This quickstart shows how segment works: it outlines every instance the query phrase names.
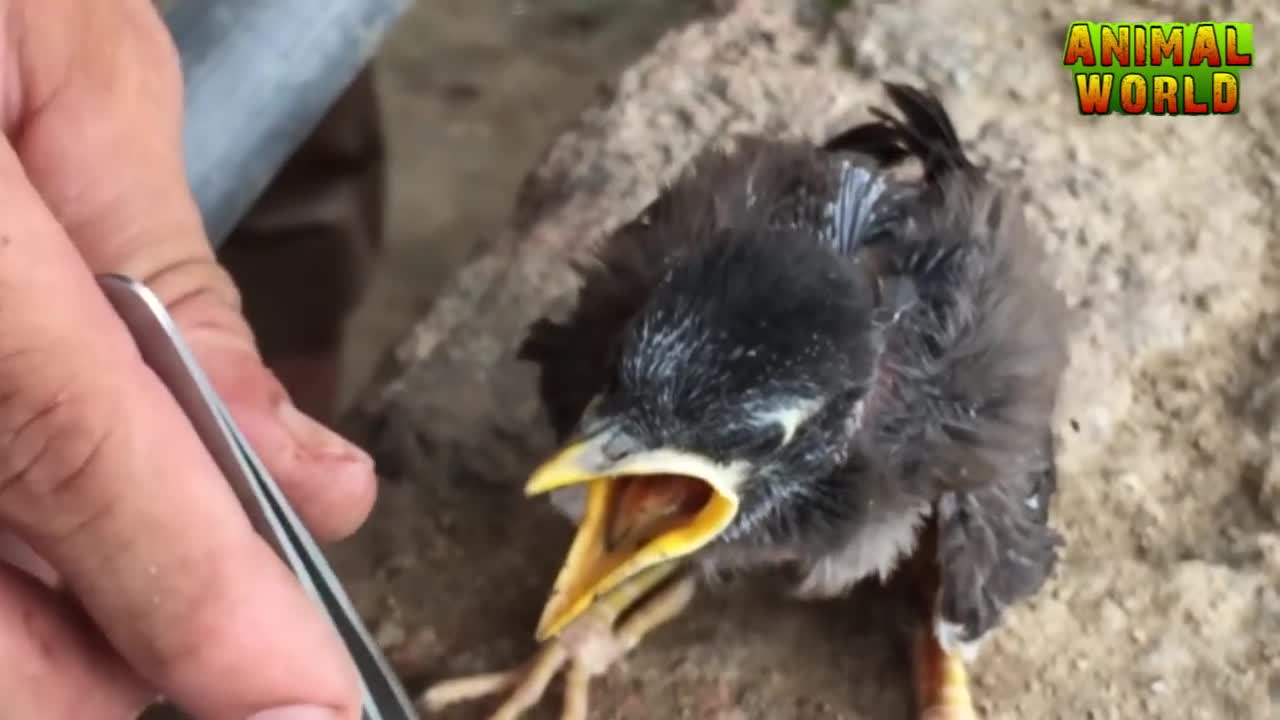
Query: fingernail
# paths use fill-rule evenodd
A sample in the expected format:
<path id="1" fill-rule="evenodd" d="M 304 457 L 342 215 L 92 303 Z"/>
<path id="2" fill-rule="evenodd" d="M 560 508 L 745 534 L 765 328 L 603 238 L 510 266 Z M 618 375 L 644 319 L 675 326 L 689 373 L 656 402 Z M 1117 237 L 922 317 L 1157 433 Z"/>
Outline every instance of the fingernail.
<path id="1" fill-rule="evenodd" d="M 312 705 L 296 705 L 263 710 L 250 716 L 249 720 L 336 720 L 337 714 L 330 708 Z"/>
<path id="2" fill-rule="evenodd" d="M 339 456 L 350 462 L 371 465 L 373 460 L 362 450 L 325 426 L 302 412 L 290 402 L 284 401 L 277 408 L 278 418 L 296 442 L 309 454 Z"/>

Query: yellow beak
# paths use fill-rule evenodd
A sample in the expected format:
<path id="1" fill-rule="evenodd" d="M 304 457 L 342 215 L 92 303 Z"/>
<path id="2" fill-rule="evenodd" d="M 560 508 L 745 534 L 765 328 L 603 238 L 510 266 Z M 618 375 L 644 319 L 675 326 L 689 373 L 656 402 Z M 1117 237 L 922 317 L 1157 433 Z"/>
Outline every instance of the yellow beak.
<path id="1" fill-rule="evenodd" d="M 739 499 L 735 489 L 741 479 L 740 468 L 718 464 L 701 456 L 666 448 L 633 454 L 616 463 L 602 462 L 597 439 L 570 445 L 536 470 L 526 486 L 526 494 L 531 496 L 578 484 L 587 484 L 586 510 L 540 619 L 537 632 L 539 642 L 553 636 L 591 606 L 595 600 L 646 569 L 687 556 L 710 542 L 728 526 L 738 511 Z"/>

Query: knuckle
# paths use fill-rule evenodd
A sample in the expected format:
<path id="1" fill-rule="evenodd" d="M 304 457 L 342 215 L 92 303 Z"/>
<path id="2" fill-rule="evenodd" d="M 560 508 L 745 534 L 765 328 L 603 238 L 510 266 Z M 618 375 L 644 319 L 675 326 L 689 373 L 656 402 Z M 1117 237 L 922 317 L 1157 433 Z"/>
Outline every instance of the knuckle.
<path id="1" fill-rule="evenodd" d="M 0 518 L 13 526 L 42 534 L 64 535 L 101 510 L 103 500 L 87 481 L 114 432 L 109 412 L 110 404 L 101 391 L 82 382 L 55 382 L 39 367 L 32 367 L 29 372 L 12 372 L 13 368 L 0 366 Z"/>

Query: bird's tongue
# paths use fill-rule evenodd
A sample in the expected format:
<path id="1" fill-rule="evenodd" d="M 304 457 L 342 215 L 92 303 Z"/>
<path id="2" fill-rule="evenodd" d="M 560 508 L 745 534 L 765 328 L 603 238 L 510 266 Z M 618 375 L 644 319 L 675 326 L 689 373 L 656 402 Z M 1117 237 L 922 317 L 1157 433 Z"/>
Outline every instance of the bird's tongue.
<path id="1" fill-rule="evenodd" d="M 713 538 L 732 515 L 732 508 L 722 508 L 712 487 L 701 479 L 671 474 L 600 478 L 589 482 L 586 511 L 539 624 L 539 639 L 553 635 L 602 596 L 643 570 L 684 555 Z"/>
<path id="2" fill-rule="evenodd" d="M 690 521 L 709 501 L 713 491 L 706 483 L 689 476 L 667 475 L 622 477 L 615 480 L 615 493 L 605 537 L 607 551 L 617 553 L 636 552 L 649 541 Z"/>

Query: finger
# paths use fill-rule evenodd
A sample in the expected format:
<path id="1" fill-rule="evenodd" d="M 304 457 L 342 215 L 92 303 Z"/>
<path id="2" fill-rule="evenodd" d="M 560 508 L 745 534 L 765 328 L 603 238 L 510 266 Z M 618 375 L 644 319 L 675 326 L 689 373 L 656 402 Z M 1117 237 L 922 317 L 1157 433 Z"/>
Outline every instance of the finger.
<path id="1" fill-rule="evenodd" d="M 149 0 L 86 4 L 77 0 L 49 0 L 43 3 L 23 3 L 26 35 L 33 59 L 25 63 L 30 102 L 41 110 L 22 126 L 14 144 L 33 184 L 94 272 L 120 272 L 144 282 L 167 306 L 238 423 L 312 531 L 323 540 L 343 538 L 362 523 L 372 505 L 376 487 L 372 463 L 367 455 L 332 431 L 296 412 L 261 360 L 239 306 L 239 297 L 230 277 L 216 261 L 186 181 L 181 152 L 181 79 L 175 49 Z"/>
<path id="2" fill-rule="evenodd" d="M 197 330 L 188 337 L 212 382 L 218 389 L 240 427 L 312 532 L 322 540 L 338 540 L 350 535 L 365 521 L 374 503 L 376 492 L 372 460 L 367 455 L 299 411 L 290 401 L 282 384 L 261 365 L 255 352 L 220 332 Z"/>
<path id="3" fill-rule="evenodd" d="M 55 568 L 114 647 L 151 684 L 200 717 L 241 719 L 271 707 L 302 704 L 329 708 L 333 717 L 356 718 L 359 694 L 357 677 L 331 625 L 249 524 L 232 491 L 159 380 L 142 363 L 128 333 L 105 300 L 88 269 L 25 179 L 14 152 L 0 143 L 0 268 L 0 454 L 0 523 L 12 528 Z"/>
<path id="4" fill-rule="evenodd" d="M 155 697 L 138 676 L 131 672 L 64 598 L 19 571 L 0 563 L 0 668 L 0 696 L 3 700 L 0 718 L 40 718 L 44 720 L 78 720 L 86 716 L 86 708 L 96 708 L 93 717 L 105 720 L 133 720 Z"/>

